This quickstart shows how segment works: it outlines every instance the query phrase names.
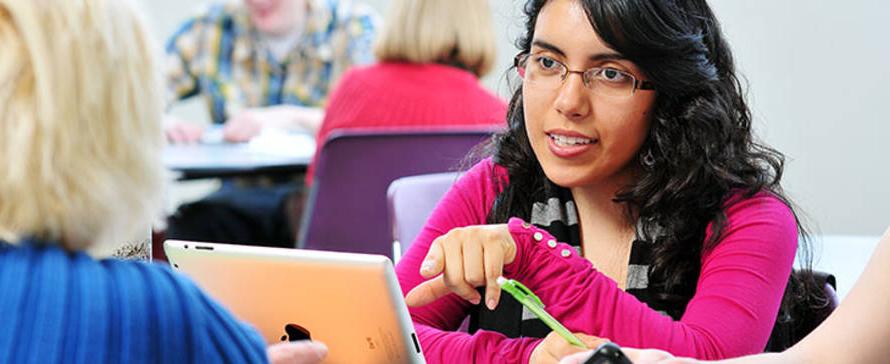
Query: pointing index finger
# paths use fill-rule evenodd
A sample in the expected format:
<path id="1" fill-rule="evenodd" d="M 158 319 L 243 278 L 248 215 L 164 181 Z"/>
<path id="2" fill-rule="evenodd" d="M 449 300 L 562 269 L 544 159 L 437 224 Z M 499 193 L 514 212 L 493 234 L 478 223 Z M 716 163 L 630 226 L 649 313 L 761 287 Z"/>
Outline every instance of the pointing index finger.
<path id="1" fill-rule="evenodd" d="M 445 284 L 444 277 L 441 275 L 433 279 L 422 283 L 409 291 L 405 298 L 406 304 L 410 307 L 418 307 L 426 305 L 452 292 Z"/>

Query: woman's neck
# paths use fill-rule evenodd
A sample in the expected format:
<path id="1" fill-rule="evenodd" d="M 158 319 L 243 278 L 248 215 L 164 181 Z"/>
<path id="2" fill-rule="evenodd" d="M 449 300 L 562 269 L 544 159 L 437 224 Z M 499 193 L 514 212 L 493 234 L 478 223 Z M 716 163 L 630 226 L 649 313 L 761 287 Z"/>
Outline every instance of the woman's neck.
<path id="1" fill-rule="evenodd" d="M 610 191 L 594 190 L 578 188 L 571 188 L 572 194 L 579 216 L 579 220 L 583 227 L 591 226 L 594 224 L 603 227 L 612 227 L 612 229 L 622 229 L 632 227 L 632 222 L 630 222 L 623 204 L 617 203 L 613 200 L 617 191 Z"/>
<path id="2" fill-rule="evenodd" d="M 626 183 L 612 183 L 598 186 L 589 186 L 571 189 L 579 218 L 579 230 L 581 241 L 582 255 L 593 264 L 596 269 L 617 282 L 619 288 L 624 289 L 626 282 L 628 265 L 635 233 L 635 218 L 628 215 L 625 204 L 615 202 L 614 197 Z"/>
<path id="3" fill-rule="evenodd" d="M 579 222 L 582 232 L 582 236 L 591 236 L 614 237 L 619 235 L 623 236 L 634 230 L 635 218 L 628 215 L 626 204 L 620 203 L 614 201 L 616 195 L 631 182 L 633 173 L 629 172 L 597 184 L 576 187 L 570 188 L 578 212 Z"/>

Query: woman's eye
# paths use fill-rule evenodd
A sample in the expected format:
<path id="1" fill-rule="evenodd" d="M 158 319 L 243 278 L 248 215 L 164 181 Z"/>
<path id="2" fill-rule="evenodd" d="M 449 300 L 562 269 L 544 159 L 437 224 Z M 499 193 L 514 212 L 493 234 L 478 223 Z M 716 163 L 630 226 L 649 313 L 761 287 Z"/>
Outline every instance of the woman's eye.
<path id="1" fill-rule="evenodd" d="M 536 61 L 540 67 L 544 70 L 555 70 L 559 68 L 559 63 L 551 58 L 549 57 L 544 56 L 540 56 L 538 57 L 537 57 Z"/>
<path id="2" fill-rule="evenodd" d="M 610 82 L 619 83 L 628 81 L 630 78 L 625 73 L 615 69 L 611 68 L 603 68 L 599 73 L 600 78 L 606 81 Z"/>

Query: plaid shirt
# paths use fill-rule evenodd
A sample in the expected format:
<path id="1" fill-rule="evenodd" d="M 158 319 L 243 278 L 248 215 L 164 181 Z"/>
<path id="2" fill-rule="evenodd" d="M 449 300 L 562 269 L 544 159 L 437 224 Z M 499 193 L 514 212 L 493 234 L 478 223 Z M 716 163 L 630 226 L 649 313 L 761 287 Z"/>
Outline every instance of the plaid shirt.
<path id="1" fill-rule="evenodd" d="M 307 22 L 299 42 L 281 62 L 275 60 L 250 22 L 249 15 L 241 0 L 236 0 L 210 6 L 206 12 L 185 22 L 167 43 L 167 76 L 168 100 L 172 102 L 200 94 L 206 97 L 213 123 L 222 123 L 243 108 L 283 104 L 316 107 L 322 107 L 334 82 L 349 66 L 373 62 L 371 46 L 379 20 L 369 7 L 346 0 L 308 0 Z"/>

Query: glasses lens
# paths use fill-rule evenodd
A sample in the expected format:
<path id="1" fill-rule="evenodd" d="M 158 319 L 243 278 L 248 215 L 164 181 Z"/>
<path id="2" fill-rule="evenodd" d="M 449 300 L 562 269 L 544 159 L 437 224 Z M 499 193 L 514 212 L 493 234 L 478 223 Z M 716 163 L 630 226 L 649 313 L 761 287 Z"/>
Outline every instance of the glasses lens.
<path id="1" fill-rule="evenodd" d="M 565 73 L 565 66 L 561 63 L 548 56 L 540 55 L 533 55 L 527 58 L 525 66 L 526 74 L 525 80 L 536 87 L 544 89 L 553 89 L 557 88 L 561 85 L 563 77 Z"/>
<path id="2" fill-rule="evenodd" d="M 628 73 L 612 68 L 595 68 L 588 70 L 585 74 L 586 84 L 595 94 L 610 97 L 626 97 L 633 94 L 635 82 L 635 77 Z"/>

